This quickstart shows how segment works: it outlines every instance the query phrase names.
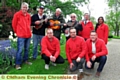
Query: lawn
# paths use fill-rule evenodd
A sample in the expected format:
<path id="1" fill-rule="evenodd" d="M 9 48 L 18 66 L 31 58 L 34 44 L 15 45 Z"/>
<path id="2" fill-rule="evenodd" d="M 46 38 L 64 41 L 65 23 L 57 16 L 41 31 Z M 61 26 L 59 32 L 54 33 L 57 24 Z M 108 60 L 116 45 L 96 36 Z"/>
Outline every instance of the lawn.
<path id="1" fill-rule="evenodd" d="M 67 72 L 68 65 L 68 61 L 66 60 L 64 64 L 57 64 L 57 66 L 52 66 L 51 64 L 49 70 L 45 70 L 44 66 L 45 64 L 43 58 L 42 60 L 40 55 L 37 56 L 39 57 L 35 60 L 32 60 L 31 56 L 32 57 L 33 48 L 32 50 L 33 47 L 31 43 L 30 49 L 30 53 L 29 58 L 30 56 L 29 62 L 30 60 L 33 64 L 32 65 L 28 65 L 24 63 L 23 63 L 21 67 L 23 68 L 21 70 L 17 70 L 13 67 L 10 69 L 9 70 L 7 73 L 8 74 L 63 74 Z M 61 54 L 60 55 L 65 59 L 66 58 L 65 49 L 65 38 L 66 37 L 62 36 L 63 39 L 61 41 Z M 13 46 L 15 47 L 16 46 L 14 42 Z"/>

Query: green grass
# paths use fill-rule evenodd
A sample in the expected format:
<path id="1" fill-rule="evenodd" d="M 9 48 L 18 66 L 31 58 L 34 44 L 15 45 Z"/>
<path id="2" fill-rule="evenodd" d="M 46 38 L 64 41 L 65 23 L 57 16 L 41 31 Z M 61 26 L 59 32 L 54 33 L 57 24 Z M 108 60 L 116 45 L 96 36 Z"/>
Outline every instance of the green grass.
<path id="1" fill-rule="evenodd" d="M 113 36 L 114 39 L 120 39 L 120 35 L 119 37 L 117 36 Z"/>
<path id="2" fill-rule="evenodd" d="M 64 64 L 57 64 L 57 66 L 56 67 L 51 65 L 50 64 L 49 70 L 45 70 L 44 65 L 45 67 L 45 63 L 43 59 L 42 60 L 40 55 L 37 56 L 39 57 L 35 60 L 33 62 L 32 58 L 31 60 L 33 49 L 32 50 L 33 47 L 31 43 L 30 49 L 30 53 L 29 58 L 30 56 L 29 62 L 30 60 L 33 64 L 32 65 L 28 65 L 24 63 L 21 65 L 22 69 L 21 70 L 17 70 L 13 67 L 6 73 L 9 74 L 65 74 L 67 71 L 68 65 L 68 61 L 66 60 Z M 66 58 L 65 47 L 65 38 L 64 35 L 61 43 L 61 51 L 60 55 L 65 59 Z M 15 44 L 17 43 L 12 44 L 15 46 L 17 46 Z"/>

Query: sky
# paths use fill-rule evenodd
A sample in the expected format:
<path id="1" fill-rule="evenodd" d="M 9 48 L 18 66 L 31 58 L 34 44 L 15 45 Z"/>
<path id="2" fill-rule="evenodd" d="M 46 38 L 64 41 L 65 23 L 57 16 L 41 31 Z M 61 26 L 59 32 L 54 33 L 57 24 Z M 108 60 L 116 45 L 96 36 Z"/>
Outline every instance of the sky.
<path id="1" fill-rule="evenodd" d="M 91 12 L 91 16 L 95 17 L 96 19 L 97 20 L 99 16 L 103 16 L 105 19 L 105 15 L 106 15 L 109 8 L 108 7 L 106 0 L 90 0 L 90 3 L 88 4 L 89 6 L 89 8 Z M 82 5 L 84 6 L 79 8 L 82 12 L 87 13 L 88 13 L 87 5 Z"/>

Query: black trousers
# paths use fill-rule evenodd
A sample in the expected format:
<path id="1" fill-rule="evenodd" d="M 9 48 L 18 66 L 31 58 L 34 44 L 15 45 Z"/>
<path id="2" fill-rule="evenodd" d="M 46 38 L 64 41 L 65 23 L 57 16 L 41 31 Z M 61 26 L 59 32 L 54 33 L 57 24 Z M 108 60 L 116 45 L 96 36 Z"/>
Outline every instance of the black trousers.
<path id="1" fill-rule="evenodd" d="M 42 59 L 44 59 L 45 63 L 45 64 L 49 64 L 50 62 L 50 58 L 44 54 L 42 54 Z M 65 62 L 63 58 L 59 55 L 56 60 L 55 63 L 61 64 Z"/>

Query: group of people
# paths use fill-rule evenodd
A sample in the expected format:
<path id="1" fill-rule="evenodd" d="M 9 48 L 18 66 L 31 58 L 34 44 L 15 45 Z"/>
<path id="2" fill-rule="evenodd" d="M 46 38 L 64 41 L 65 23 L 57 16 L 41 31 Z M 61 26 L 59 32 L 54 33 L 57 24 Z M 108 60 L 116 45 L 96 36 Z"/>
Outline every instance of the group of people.
<path id="1" fill-rule="evenodd" d="M 95 62 L 99 62 L 99 65 L 96 74 L 96 76 L 100 76 L 100 74 L 102 71 L 107 59 L 107 56 L 108 52 L 106 47 L 108 39 L 108 34 L 109 30 L 107 25 L 104 22 L 103 16 L 98 18 L 98 24 L 97 22 L 96 26 L 94 30 L 93 24 L 90 20 L 90 17 L 88 13 L 85 13 L 84 15 L 84 19 L 79 21 L 77 21 L 77 15 L 74 13 L 73 12 L 70 16 L 71 20 L 66 23 L 63 17 L 62 12 L 60 8 L 57 8 L 54 15 L 52 17 L 53 20 L 58 20 L 62 25 L 59 24 L 60 28 L 56 29 L 52 29 L 51 25 L 52 26 L 57 26 L 53 23 L 49 22 L 49 18 L 48 20 L 47 17 L 44 13 L 44 6 L 40 6 L 38 10 L 38 13 L 33 15 L 32 14 L 32 18 L 28 12 L 27 12 L 29 7 L 28 3 L 24 2 L 21 5 L 21 10 L 15 13 L 12 22 L 12 24 L 14 32 L 16 33 L 18 38 L 17 41 L 17 50 L 15 64 L 17 65 L 15 66 L 17 70 L 20 69 L 21 69 L 21 65 L 24 61 L 27 64 L 32 65 L 32 63 L 28 61 L 29 49 L 31 37 L 33 38 L 33 57 L 34 61 L 37 57 L 38 55 L 38 46 L 40 43 L 40 51 L 42 59 L 44 59 L 45 63 L 45 69 L 49 69 L 49 65 L 50 63 L 55 66 L 56 66 L 56 63 L 60 63 L 60 64 L 64 63 L 65 58 L 64 60 L 60 54 L 60 36 L 62 31 L 65 34 L 66 38 L 66 46 L 65 48 L 66 52 L 66 56 L 70 66 L 69 65 L 70 71 L 74 71 L 78 69 L 79 69 L 79 72 L 83 72 L 83 65 L 85 61 L 85 67 L 88 69 L 93 69 L 94 67 Z M 22 58 L 22 52 L 24 48 L 24 54 Z M 29 26 L 33 26 L 31 32 L 31 27 Z M 45 34 L 46 32 L 46 36 Z"/>

